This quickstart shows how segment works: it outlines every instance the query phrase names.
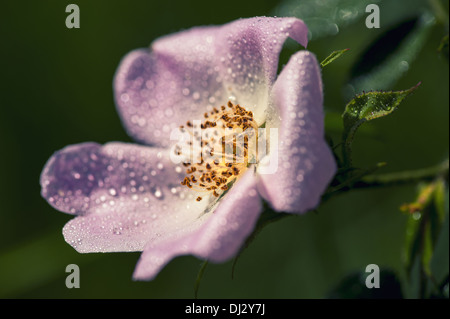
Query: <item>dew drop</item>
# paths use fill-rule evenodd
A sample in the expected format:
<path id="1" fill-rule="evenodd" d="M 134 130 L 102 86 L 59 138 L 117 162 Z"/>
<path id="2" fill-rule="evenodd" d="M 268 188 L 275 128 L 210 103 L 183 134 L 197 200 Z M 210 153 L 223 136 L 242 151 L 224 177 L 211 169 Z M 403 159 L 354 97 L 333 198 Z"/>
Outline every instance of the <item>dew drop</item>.
<path id="1" fill-rule="evenodd" d="M 198 92 L 194 92 L 192 96 L 194 100 L 196 100 L 200 99 L 200 93 Z"/>
<path id="2" fill-rule="evenodd" d="M 164 110 L 166 111 L 164 112 L 167 117 L 169 117 L 173 116 L 173 110 L 168 108 L 169 109 Z"/>
<path id="3" fill-rule="evenodd" d="M 162 197 L 162 193 L 160 189 L 158 188 L 157 188 L 154 193 L 155 197 L 160 198 Z"/>
<path id="4" fill-rule="evenodd" d="M 236 96 L 232 95 L 231 94 L 228 98 L 228 100 L 234 103 L 235 105 L 236 103 L 236 99 L 237 101 Z"/>
<path id="5" fill-rule="evenodd" d="M 121 96 L 121 100 L 124 102 L 128 102 L 129 100 L 129 95 L 125 93 L 124 92 Z"/>

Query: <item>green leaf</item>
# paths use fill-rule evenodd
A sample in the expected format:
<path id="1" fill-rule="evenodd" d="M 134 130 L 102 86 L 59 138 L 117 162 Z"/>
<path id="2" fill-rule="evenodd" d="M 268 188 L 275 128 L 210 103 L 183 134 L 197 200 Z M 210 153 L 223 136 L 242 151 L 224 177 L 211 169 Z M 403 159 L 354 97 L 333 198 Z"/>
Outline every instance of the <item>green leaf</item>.
<path id="1" fill-rule="evenodd" d="M 449 57 L 449 34 L 446 34 L 441 40 L 440 44 L 438 48 L 438 52 L 442 54 L 448 61 Z"/>
<path id="2" fill-rule="evenodd" d="M 341 26 L 354 23 L 365 13 L 365 8 L 369 3 L 373 3 L 373 0 L 341 0 L 327 1 L 305 0 L 300 1 L 296 0 L 284 0 L 275 10 L 274 15 L 279 16 L 294 16 L 300 18 L 307 24 L 310 38 L 317 39 L 321 37 L 335 35 L 339 33 Z"/>
<path id="3" fill-rule="evenodd" d="M 420 256 L 416 256 L 416 257 L 413 261 L 410 273 L 409 274 L 408 282 L 406 292 L 406 298 L 413 299 L 417 299 L 421 298 L 422 294 L 423 286 L 422 267 L 421 269 L 422 264 L 420 258 Z"/>
<path id="4" fill-rule="evenodd" d="M 414 289 L 413 296 L 417 296 L 418 291 L 421 297 L 439 296 L 443 295 L 441 288 L 444 279 L 448 277 L 449 261 L 448 246 L 448 208 L 446 212 L 446 224 L 443 223 L 439 210 L 449 206 L 445 204 L 442 193 L 444 185 L 444 179 L 439 177 L 432 182 L 421 185 L 416 201 L 410 204 L 406 204 L 402 206 L 402 210 L 410 214 L 407 225 L 405 252 L 407 271 L 410 276 L 410 284 Z M 420 260 L 420 265 L 415 264 Z"/>
<path id="5" fill-rule="evenodd" d="M 337 35 L 341 30 L 351 26 L 355 27 L 355 24 L 361 25 L 365 30 L 364 19 L 370 14 L 365 11 L 368 4 L 376 4 L 380 7 L 381 15 L 381 27 L 385 28 L 408 16 L 422 12 L 427 8 L 427 2 L 422 0 L 398 0 L 394 1 L 388 0 L 328 0 L 324 1 L 312 0 L 282 0 L 274 10 L 272 15 L 279 16 L 297 17 L 303 20 L 308 27 L 309 35 L 309 39 L 317 39 L 323 37 Z"/>
<path id="6" fill-rule="evenodd" d="M 443 178 L 438 178 L 433 182 L 434 188 L 433 193 L 428 210 L 429 216 L 430 232 L 430 236 L 431 244 L 434 251 L 445 217 L 445 182 Z"/>
<path id="7" fill-rule="evenodd" d="M 346 49 L 334 51 L 326 58 L 320 63 L 322 68 L 329 64 L 338 58 L 347 51 L 349 50 L 348 48 Z"/>
<path id="8" fill-rule="evenodd" d="M 442 222 L 439 217 L 436 207 L 436 194 L 440 195 L 442 180 L 439 178 L 430 183 L 424 183 L 420 184 L 416 200 L 412 203 L 402 205 L 400 209 L 404 212 L 409 214 L 409 219 L 407 225 L 406 248 L 408 257 L 406 261 L 410 265 L 416 254 L 422 255 L 425 270 L 429 271 L 429 262 Z"/>
<path id="9" fill-rule="evenodd" d="M 425 228 L 423 233 L 422 262 L 423 267 L 423 271 L 429 276 L 431 275 L 430 264 L 431 259 L 433 252 L 433 246 L 431 232 L 431 226 L 429 222 L 425 224 Z"/>
<path id="10" fill-rule="evenodd" d="M 347 95 L 351 96 L 359 92 L 373 90 L 384 90 L 388 89 L 394 85 L 400 77 L 406 73 L 425 43 L 435 22 L 433 17 L 430 13 L 426 12 L 419 17 L 409 19 L 389 30 L 382 35 L 369 47 L 365 51 L 354 65 L 351 71 L 351 79 L 347 91 Z"/>
<path id="11" fill-rule="evenodd" d="M 419 220 L 422 216 L 420 212 L 416 212 L 410 215 L 408 219 L 406 225 L 405 247 L 404 250 L 404 261 L 408 272 L 410 271 L 415 257 L 418 253 L 420 242 L 419 244 L 417 233 L 419 232 L 420 220 Z"/>
<path id="12" fill-rule="evenodd" d="M 388 115 L 395 111 L 403 100 L 416 89 L 421 84 L 420 81 L 417 85 L 407 90 L 390 92 L 369 92 L 358 95 L 348 103 L 342 116 L 344 125 L 343 142 L 344 142 L 343 153 L 344 165 L 351 166 L 351 150 L 353 139 L 358 128 L 365 122 Z"/>
<path id="13" fill-rule="evenodd" d="M 441 229 L 439 236 L 437 240 L 432 258 L 431 257 L 430 267 L 433 277 L 438 284 L 442 283 L 445 278 L 449 276 L 449 192 L 447 187 L 445 198 L 445 220 L 440 229 Z"/>
<path id="14" fill-rule="evenodd" d="M 442 224 L 445 218 L 448 213 L 447 198 L 448 200 L 448 189 L 446 189 L 445 181 L 442 177 L 441 179 L 439 179 L 436 186 L 435 195 L 434 199 L 438 217 L 440 223 Z"/>

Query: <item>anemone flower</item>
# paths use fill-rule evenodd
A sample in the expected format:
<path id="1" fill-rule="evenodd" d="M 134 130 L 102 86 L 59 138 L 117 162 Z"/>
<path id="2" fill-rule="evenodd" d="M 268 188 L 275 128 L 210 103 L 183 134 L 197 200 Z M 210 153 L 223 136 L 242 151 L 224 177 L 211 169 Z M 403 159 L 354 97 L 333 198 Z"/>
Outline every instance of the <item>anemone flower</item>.
<path id="1" fill-rule="evenodd" d="M 265 201 L 277 212 L 300 214 L 315 208 L 336 170 L 334 158 L 324 139 L 323 97 L 320 68 L 314 55 L 306 50 L 295 53 L 277 76 L 278 56 L 288 36 L 307 47 L 307 28 L 303 22 L 295 18 L 258 17 L 238 20 L 221 26 L 198 27 L 154 40 L 150 48 L 132 51 L 121 60 L 114 81 L 114 92 L 118 111 L 127 131 L 139 144 L 112 142 L 104 145 L 85 143 L 68 146 L 55 153 L 46 164 L 41 175 L 42 196 L 57 210 L 76 216 L 63 227 L 64 239 L 79 252 L 120 252 L 143 251 L 133 274 L 135 280 L 151 280 L 173 257 L 190 254 L 214 262 L 223 262 L 237 254 L 245 240 L 253 231 Z M 253 130 L 252 136 L 243 136 L 244 143 L 231 142 L 231 153 L 226 152 L 224 137 L 227 129 L 243 131 Z M 173 141 L 173 133 L 176 129 L 191 136 L 188 142 Z M 254 153 L 256 136 L 258 145 L 269 145 L 264 155 Z M 203 158 L 204 153 L 219 154 L 213 162 Z M 186 158 L 186 146 L 195 150 L 189 153 L 191 161 Z M 204 143 L 204 130 L 208 130 L 206 134 L 209 143 Z"/>

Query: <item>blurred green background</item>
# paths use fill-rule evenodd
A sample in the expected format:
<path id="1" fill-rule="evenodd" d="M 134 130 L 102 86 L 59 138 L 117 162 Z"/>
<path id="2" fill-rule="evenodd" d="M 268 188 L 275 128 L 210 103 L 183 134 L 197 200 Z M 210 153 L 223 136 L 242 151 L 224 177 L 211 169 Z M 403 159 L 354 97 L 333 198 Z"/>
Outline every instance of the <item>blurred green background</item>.
<path id="1" fill-rule="evenodd" d="M 86 1 L 6 1 L 2 3 L 0 34 L 2 41 L 1 59 L 0 156 L 1 177 L 0 182 L 0 298 L 193 298 L 195 280 L 202 261 L 190 256 L 176 258 L 151 282 L 133 282 L 131 277 L 140 253 L 79 254 L 63 240 L 61 229 L 72 217 L 54 210 L 40 195 L 39 174 L 51 154 L 67 145 L 88 141 L 103 143 L 110 141 L 132 142 L 123 129 L 113 101 L 112 80 L 120 59 L 130 50 L 147 46 L 158 37 L 197 25 L 222 24 L 241 17 L 298 15 L 313 27 L 309 48 L 321 61 L 333 50 L 351 48 L 348 52 L 323 70 L 327 131 L 338 144 L 342 128 L 339 118 L 348 100 L 353 67 L 372 43 L 396 24 L 427 11 L 435 18 L 417 47 L 405 50 L 413 54 L 402 73 L 389 89 L 406 89 L 422 81 L 421 87 L 391 116 L 367 124 L 356 137 L 354 148 L 355 165 L 369 166 L 381 161 L 389 163 L 382 172 L 421 168 L 438 163 L 448 156 L 449 130 L 448 110 L 449 100 L 449 75 L 448 60 L 436 50 L 448 29 L 439 19 L 448 17 L 448 1 L 380 1 L 310 1 L 227 0 L 222 2 L 200 1 Z M 398 209 L 403 203 L 413 201 L 416 195 L 416 185 L 408 185 L 381 189 L 352 191 L 329 200 L 314 213 L 288 218 L 268 226 L 241 256 L 231 280 L 232 261 L 207 267 L 199 291 L 199 298 L 325 298 L 347 274 L 364 271 L 367 264 L 374 264 L 394 270 L 401 279 L 405 277 L 402 255 L 407 216 Z M 381 29 L 367 29 L 364 24 L 366 3 L 378 3 L 380 7 Z M 73 262 L 81 268 L 81 289 L 67 289 L 65 267 Z M 81 29 L 66 29 L 66 7 L 71 2 L 80 6 Z M 282 66 L 297 47 L 289 42 L 279 62 Z"/>

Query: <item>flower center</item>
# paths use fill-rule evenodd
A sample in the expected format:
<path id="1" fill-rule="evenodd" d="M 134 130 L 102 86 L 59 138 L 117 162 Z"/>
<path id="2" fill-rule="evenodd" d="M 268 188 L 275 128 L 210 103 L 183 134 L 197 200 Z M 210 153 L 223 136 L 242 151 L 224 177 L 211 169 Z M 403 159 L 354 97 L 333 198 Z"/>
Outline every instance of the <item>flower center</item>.
<path id="1" fill-rule="evenodd" d="M 255 159 L 256 149 L 256 142 L 258 131 L 258 126 L 253 117 L 253 113 L 240 105 L 236 105 L 229 101 L 225 107 L 215 108 L 210 113 L 205 113 L 203 121 L 186 122 L 186 126 L 180 126 L 180 131 L 188 136 L 185 143 L 177 144 L 174 151 L 176 155 L 185 157 L 183 164 L 186 168 L 186 175 L 180 184 L 196 191 L 211 193 L 217 197 L 227 191 L 233 182 L 246 171 L 251 161 Z M 201 201 L 202 197 L 198 196 L 196 200 Z"/>

